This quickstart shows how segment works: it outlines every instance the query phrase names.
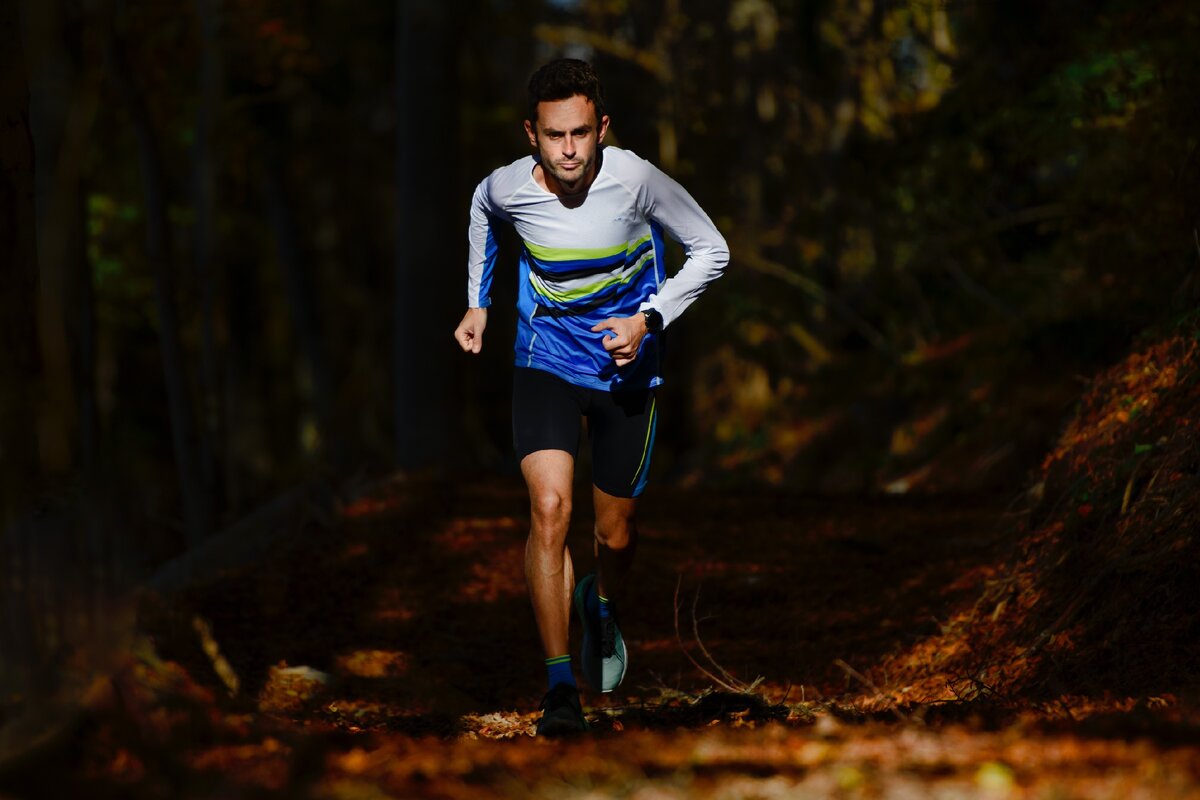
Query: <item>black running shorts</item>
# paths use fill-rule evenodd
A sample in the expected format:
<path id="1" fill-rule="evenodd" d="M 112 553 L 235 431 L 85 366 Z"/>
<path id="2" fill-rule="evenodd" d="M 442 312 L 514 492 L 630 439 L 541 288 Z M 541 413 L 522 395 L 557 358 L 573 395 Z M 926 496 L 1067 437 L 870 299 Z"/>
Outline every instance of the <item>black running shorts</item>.
<path id="1" fill-rule="evenodd" d="M 656 403 L 653 389 L 606 391 L 576 386 L 548 372 L 535 368 L 517 367 L 514 374 L 512 403 L 514 446 L 518 461 L 539 450 L 562 450 L 576 457 L 581 434 L 581 418 L 586 418 L 592 456 L 594 485 L 608 494 L 620 497 L 637 497 L 645 488 L 653 447 L 656 423 Z"/>

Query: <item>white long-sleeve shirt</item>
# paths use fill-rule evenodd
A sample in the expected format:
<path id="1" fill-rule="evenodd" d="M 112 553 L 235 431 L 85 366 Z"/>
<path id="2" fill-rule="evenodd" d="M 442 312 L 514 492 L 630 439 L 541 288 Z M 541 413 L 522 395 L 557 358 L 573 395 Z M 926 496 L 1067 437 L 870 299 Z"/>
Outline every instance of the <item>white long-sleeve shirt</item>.
<path id="1" fill-rule="evenodd" d="M 626 150 L 603 146 L 598 172 L 581 203 L 568 203 L 539 185 L 532 174 L 537 160 L 531 155 L 496 170 L 479 184 L 473 196 L 469 234 L 468 306 L 487 307 L 497 254 L 493 226 L 498 219 L 513 224 L 523 244 L 519 263 L 518 326 L 515 346 L 516 364 L 550 371 L 575 384 L 605 390 L 659 385 L 662 335 L 647 334 L 637 359 L 619 370 L 601 343 L 606 332 L 594 333 L 590 328 L 609 317 L 626 317 L 649 308 L 657 309 L 668 327 L 724 269 L 729 258 L 726 242 L 705 212 L 678 183 L 651 164 Z M 664 269 L 664 233 L 682 244 L 686 258 L 680 269 L 668 279 Z"/>

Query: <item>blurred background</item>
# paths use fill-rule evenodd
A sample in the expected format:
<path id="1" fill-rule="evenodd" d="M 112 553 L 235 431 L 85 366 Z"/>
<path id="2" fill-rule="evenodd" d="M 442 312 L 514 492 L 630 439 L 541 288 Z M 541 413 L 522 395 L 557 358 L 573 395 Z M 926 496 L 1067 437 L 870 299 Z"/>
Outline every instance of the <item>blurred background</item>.
<path id="1" fill-rule="evenodd" d="M 464 482 L 515 472 L 509 423 L 517 248 L 506 239 L 482 356 L 462 355 L 451 335 L 466 306 L 466 223 L 471 190 L 490 170 L 524 155 L 525 80 L 539 64 L 561 54 L 592 60 L 606 88 L 614 143 L 653 161 L 687 187 L 730 240 L 730 268 L 672 329 L 652 481 L 663 486 L 778 489 L 817 494 L 1013 493 L 1038 464 L 1092 374 L 1121 354 L 1144 328 L 1195 313 L 1200 235 L 1200 9 L 1188 1 L 895 0 L 488 0 L 345 3 L 262 0 L 22 0 L 0 9 L 2 263 L 0 375 L 5 569 L 3 677 L 29 682 L 71 636 L 114 618 L 119 591 L 295 490 L 319 482 L 340 496 L 395 470 Z"/>

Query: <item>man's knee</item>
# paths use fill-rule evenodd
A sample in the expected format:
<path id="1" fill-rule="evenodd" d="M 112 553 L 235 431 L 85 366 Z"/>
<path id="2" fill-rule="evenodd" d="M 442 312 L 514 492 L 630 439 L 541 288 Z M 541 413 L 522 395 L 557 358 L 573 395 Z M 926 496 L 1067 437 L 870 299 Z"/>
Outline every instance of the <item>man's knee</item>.
<path id="1" fill-rule="evenodd" d="M 565 532 L 569 524 L 572 509 L 570 494 L 553 490 L 542 490 L 531 496 L 531 512 L 534 522 L 532 535 L 534 539 L 550 542 L 561 537 Z"/>
<path id="2" fill-rule="evenodd" d="M 633 516 L 624 514 L 607 514 L 598 516 L 595 528 L 595 537 L 600 545 L 611 550 L 622 550 L 629 546 L 636 534 Z"/>

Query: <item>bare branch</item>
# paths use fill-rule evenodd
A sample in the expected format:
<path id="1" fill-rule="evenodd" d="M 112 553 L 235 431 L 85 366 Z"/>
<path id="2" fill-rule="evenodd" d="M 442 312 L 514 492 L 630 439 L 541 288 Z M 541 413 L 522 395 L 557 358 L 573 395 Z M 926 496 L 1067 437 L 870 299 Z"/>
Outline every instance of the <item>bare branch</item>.
<path id="1" fill-rule="evenodd" d="M 742 248 L 735 246 L 733 256 L 737 263 L 748 267 L 757 272 L 777 278 L 802 291 L 823 306 L 830 306 L 844 318 L 869 342 L 878 350 L 885 353 L 890 353 L 890 348 L 886 339 L 880 332 L 843 301 L 831 294 L 816 281 L 800 274 L 784 265 L 766 258 L 753 247 Z"/>
<path id="2" fill-rule="evenodd" d="M 534 35 L 539 39 L 551 45 L 562 46 L 568 44 L 584 44 L 595 50 L 633 63 L 649 72 L 658 80 L 666 82 L 670 74 L 669 68 L 655 53 L 640 49 L 628 42 L 576 26 L 560 26 L 545 24 L 537 24 L 534 29 Z"/>

